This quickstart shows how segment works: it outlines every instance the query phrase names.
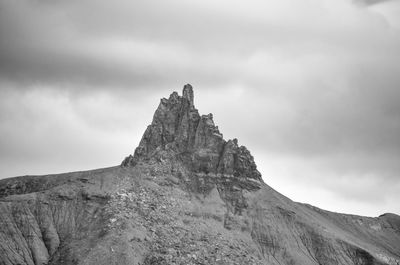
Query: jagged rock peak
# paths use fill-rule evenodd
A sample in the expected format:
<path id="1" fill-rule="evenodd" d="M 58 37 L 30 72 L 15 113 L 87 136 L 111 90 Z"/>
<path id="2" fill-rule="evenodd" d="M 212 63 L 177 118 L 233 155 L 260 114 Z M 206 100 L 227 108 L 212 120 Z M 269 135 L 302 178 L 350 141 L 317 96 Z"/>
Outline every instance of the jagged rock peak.
<path id="1" fill-rule="evenodd" d="M 190 105 L 190 106 L 194 106 L 194 95 L 192 86 L 190 84 L 186 84 L 183 89 L 183 97 L 187 99 L 189 101 Z"/>
<path id="2" fill-rule="evenodd" d="M 223 175 L 227 177 L 234 177 L 240 179 L 249 179 L 262 182 L 261 175 L 257 169 L 253 158 L 245 146 L 239 146 L 236 139 L 225 141 L 222 134 L 214 123 L 212 114 L 204 115 L 200 115 L 198 111 L 194 106 L 194 95 L 192 86 L 188 84 L 184 86 L 182 96 L 179 96 L 178 92 L 173 92 L 168 99 L 163 98 L 154 114 L 152 123 L 147 128 L 138 146 L 135 150 L 134 155 L 129 156 L 122 162 L 122 166 L 133 166 L 142 161 L 159 160 L 166 157 L 184 162 L 186 166 L 191 172 L 205 174 Z"/>

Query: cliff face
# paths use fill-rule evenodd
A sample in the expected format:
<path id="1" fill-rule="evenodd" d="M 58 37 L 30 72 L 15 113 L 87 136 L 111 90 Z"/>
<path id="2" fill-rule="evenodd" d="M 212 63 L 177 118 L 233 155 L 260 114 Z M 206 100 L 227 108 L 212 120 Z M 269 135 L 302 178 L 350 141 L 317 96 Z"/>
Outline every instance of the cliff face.
<path id="1" fill-rule="evenodd" d="M 172 93 L 168 99 L 163 98 L 160 103 L 154 115 L 152 123 L 147 128 L 140 142 L 133 155 L 128 157 L 122 162 L 122 166 L 133 166 L 140 162 L 152 160 L 159 160 L 165 158 L 181 160 L 191 172 L 208 175 L 216 177 L 234 178 L 244 182 L 248 182 L 252 186 L 262 182 L 261 174 L 258 172 L 252 156 L 245 146 L 238 146 L 238 142 L 236 139 L 225 141 L 217 126 L 215 126 L 212 114 L 204 115 L 200 115 L 198 111 L 194 106 L 194 98 L 192 86 L 188 84 L 183 87 L 183 96 L 179 96 L 177 92 Z"/>
<path id="2" fill-rule="evenodd" d="M 77 264 L 135 264 L 139 265 L 184 264 L 247 264 L 306 265 L 311 264 L 340 265 L 400 264 L 400 216 L 393 214 L 385 214 L 376 218 L 347 215 L 325 211 L 312 206 L 294 202 L 275 191 L 263 182 L 250 153 L 245 147 L 239 146 L 236 139 L 226 141 L 215 125 L 211 114 L 201 116 L 194 105 L 193 88 L 186 84 L 181 97 L 175 92 L 167 99 L 162 99 L 134 154 L 126 158 L 119 167 L 47 176 L 29 176 L 0 180 L 0 265 Z"/>

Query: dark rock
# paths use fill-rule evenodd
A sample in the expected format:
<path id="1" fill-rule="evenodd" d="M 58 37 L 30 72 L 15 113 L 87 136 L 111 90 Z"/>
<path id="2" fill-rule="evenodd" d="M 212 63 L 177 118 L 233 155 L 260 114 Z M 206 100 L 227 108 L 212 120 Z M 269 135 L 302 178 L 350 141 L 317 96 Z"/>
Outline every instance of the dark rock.
<path id="1" fill-rule="evenodd" d="M 217 126 L 215 126 L 212 114 L 204 115 L 200 116 L 198 111 L 194 106 L 194 102 L 193 87 L 188 84 L 183 87 L 183 96 L 179 96 L 177 92 L 173 92 L 168 99 L 163 98 L 160 103 L 154 115 L 152 123 L 148 126 L 140 142 L 133 155 L 128 156 L 121 164 L 123 167 L 134 166 L 139 162 L 153 160 L 160 161 L 160 158 L 165 156 L 165 150 L 171 159 L 177 159 L 183 162 L 190 172 L 206 174 L 210 174 L 215 178 L 231 178 L 235 180 L 240 180 L 241 184 L 239 185 L 241 188 L 252 187 L 256 187 L 255 183 L 262 183 L 261 175 L 258 171 L 253 158 L 248 150 L 243 146 L 239 146 L 236 139 L 225 141 Z M 249 185 L 242 185 L 249 181 Z"/>
<path id="2" fill-rule="evenodd" d="M 189 101 L 190 107 L 194 107 L 194 95 L 192 86 L 190 84 L 186 84 L 183 89 L 183 97 L 187 99 Z"/>

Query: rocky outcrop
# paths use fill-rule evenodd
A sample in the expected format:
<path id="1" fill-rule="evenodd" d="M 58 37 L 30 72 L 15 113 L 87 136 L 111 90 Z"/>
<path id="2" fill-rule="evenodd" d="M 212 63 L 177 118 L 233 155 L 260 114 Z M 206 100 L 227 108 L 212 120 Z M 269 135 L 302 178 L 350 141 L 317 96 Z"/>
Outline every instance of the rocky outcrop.
<path id="1" fill-rule="evenodd" d="M 147 128 L 140 142 L 133 155 L 129 156 L 122 162 L 122 166 L 134 166 L 140 162 L 152 160 L 160 160 L 166 155 L 183 162 L 190 172 L 211 176 L 215 178 L 231 178 L 245 187 L 246 181 L 248 188 L 255 188 L 257 183 L 262 183 L 261 175 L 258 171 L 253 158 L 249 151 L 243 146 L 239 146 L 237 139 L 225 141 L 218 128 L 214 123 L 212 114 L 204 115 L 200 115 L 194 104 L 194 97 L 192 85 L 188 84 L 184 86 L 182 96 L 179 96 L 177 92 L 173 92 L 168 99 L 163 98 L 160 103 L 154 115 L 152 123 Z"/>

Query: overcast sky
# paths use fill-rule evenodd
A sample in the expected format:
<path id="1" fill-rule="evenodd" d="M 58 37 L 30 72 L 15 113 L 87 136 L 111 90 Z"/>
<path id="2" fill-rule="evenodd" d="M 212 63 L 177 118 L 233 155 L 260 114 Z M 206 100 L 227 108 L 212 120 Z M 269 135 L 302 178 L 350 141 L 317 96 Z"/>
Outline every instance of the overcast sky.
<path id="1" fill-rule="evenodd" d="M 226 138 L 236 138 L 251 151 L 266 183 L 293 200 L 309 203 L 328 210 L 374 216 L 387 212 L 400 212 L 400 1 L 354 0 L 257 0 L 131 1 L 85 0 L 81 1 L 43 0 L 0 0 L 0 178 L 29 174 L 57 173 L 118 165 L 136 147 L 161 98 L 166 97 L 174 90 L 180 93 L 184 84 L 191 83 L 195 90 L 195 105 L 202 114 L 213 113 L 215 121 Z"/>

